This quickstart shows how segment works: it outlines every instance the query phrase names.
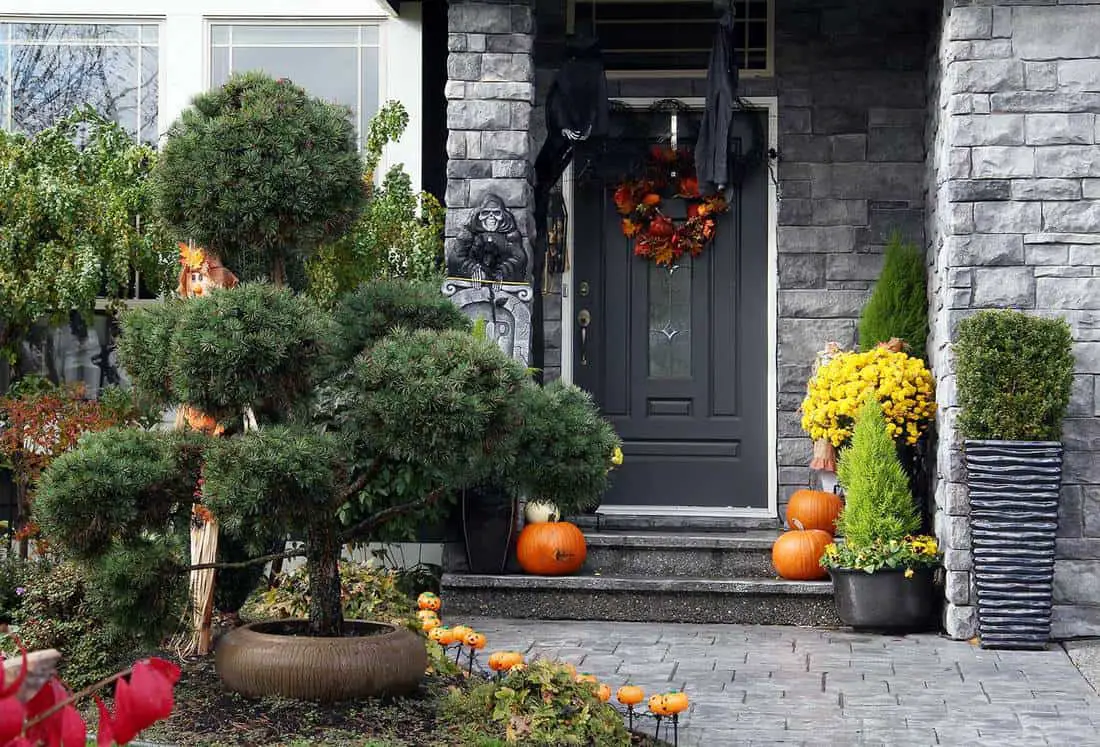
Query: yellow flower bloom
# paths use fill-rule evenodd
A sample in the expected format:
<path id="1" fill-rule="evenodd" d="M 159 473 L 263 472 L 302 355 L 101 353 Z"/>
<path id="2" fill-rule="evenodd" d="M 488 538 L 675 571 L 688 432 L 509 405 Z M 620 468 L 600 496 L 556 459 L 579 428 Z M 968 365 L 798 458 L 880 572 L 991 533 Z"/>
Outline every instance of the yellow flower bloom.
<path id="1" fill-rule="evenodd" d="M 914 576 L 914 572 L 912 568 L 907 568 L 904 573 L 905 578 L 911 578 Z"/>

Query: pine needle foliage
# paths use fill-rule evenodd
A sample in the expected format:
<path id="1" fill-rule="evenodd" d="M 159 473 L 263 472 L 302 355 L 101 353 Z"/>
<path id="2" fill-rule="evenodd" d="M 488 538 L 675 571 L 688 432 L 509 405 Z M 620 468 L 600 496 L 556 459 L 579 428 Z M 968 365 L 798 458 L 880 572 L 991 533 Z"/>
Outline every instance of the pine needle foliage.
<path id="1" fill-rule="evenodd" d="M 896 337 L 908 343 L 910 356 L 924 359 L 928 330 L 925 255 L 916 245 L 903 240 L 896 232 L 891 237 L 886 248 L 883 269 L 870 298 L 862 311 L 859 326 L 859 340 L 862 351 L 871 350 L 878 344 Z"/>
<path id="2" fill-rule="evenodd" d="M 954 346 L 960 414 L 958 424 L 961 434 L 968 439 L 1021 440 L 1059 440 L 1070 397 L 1074 364 L 1071 329 L 1064 319 L 1047 319 L 1012 310 L 986 310 L 959 322 Z"/>
<path id="3" fill-rule="evenodd" d="M 304 262 L 323 243 L 341 237 L 361 213 L 365 196 L 363 166 L 349 109 L 314 98 L 288 80 L 277 80 L 256 71 L 232 76 L 222 87 L 199 95 L 169 131 L 153 180 L 156 212 L 182 241 L 192 240 L 214 252 L 242 280 L 269 278 L 304 283 Z"/>
<path id="4" fill-rule="evenodd" d="M 920 524 L 907 477 L 897 455 L 897 447 L 887 434 L 885 420 L 879 401 L 868 396 L 857 418 L 850 446 L 840 453 L 837 471 L 838 478 L 845 491 L 845 506 L 837 522 L 838 528 L 851 547 L 869 547 L 877 541 L 899 540 L 919 529 Z"/>

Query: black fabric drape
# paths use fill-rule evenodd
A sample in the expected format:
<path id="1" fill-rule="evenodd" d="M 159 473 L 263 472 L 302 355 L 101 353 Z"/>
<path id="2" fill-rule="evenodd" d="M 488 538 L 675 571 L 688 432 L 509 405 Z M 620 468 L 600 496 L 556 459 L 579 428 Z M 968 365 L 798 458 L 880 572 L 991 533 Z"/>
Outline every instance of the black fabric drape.
<path id="1" fill-rule="evenodd" d="M 609 109 L 606 78 L 600 47 L 595 39 L 575 37 L 566 41 L 566 58 L 548 92 L 546 104 L 547 137 L 535 161 L 535 194 L 534 215 L 536 235 L 533 261 L 532 366 L 541 382 L 544 363 L 544 351 L 542 301 L 542 269 L 545 261 L 547 221 L 551 192 L 566 170 L 577 142 L 606 135 L 609 123 Z"/>
<path id="2" fill-rule="evenodd" d="M 700 128 L 695 155 L 697 173 L 701 187 L 717 190 L 725 187 L 731 182 L 729 140 L 737 97 L 738 77 L 733 36 L 734 18 L 731 10 L 727 10 L 720 20 L 715 33 L 709 61 L 707 79 L 706 112 Z"/>

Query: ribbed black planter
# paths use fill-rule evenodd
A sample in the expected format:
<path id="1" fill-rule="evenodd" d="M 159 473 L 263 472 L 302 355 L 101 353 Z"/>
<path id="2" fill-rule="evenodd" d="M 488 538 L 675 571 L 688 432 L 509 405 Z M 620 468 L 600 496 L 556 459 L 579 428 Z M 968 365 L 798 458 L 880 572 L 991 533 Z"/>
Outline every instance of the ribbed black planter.
<path id="1" fill-rule="evenodd" d="M 967 440 L 964 445 L 969 493 L 974 577 L 977 592 L 979 640 L 982 648 L 1043 649 L 1049 641 L 1051 625 L 1055 547 L 1062 466 L 1062 445 L 1057 442 L 1028 442 Z"/>
<path id="2" fill-rule="evenodd" d="M 915 569 L 912 577 L 906 578 L 903 569 L 882 569 L 871 574 L 861 570 L 831 569 L 829 573 L 832 579 L 837 613 L 842 623 L 856 630 L 895 633 L 927 631 L 934 625 L 936 617 L 936 596 L 934 584 L 934 568 Z"/>
<path id="3" fill-rule="evenodd" d="M 463 491 L 461 500 L 463 535 L 469 571 L 476 574 L 500 574 L 506 571 L 509 559 L 513 553 L 516 523 L 516 500 L 503 489 L 487 486 Z"/>

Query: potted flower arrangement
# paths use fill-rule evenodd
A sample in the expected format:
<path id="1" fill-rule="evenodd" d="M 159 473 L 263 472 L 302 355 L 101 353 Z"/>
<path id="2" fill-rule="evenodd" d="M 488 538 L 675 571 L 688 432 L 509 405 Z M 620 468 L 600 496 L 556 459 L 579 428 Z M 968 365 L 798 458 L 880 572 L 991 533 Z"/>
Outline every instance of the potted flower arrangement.
<path id="1" fill-rule="evenodd" d="M 845 624 L 857 629 L 896 631 L 915 631 L 925 629 L 935 618 L 934 570 L 941 560 L 935 537 L 912 535 L 921 525 L 907 479 L 890 436 L 881 404 L 869 394 L 856 418 L 850 445 L 839 455 L 838 476 L 845 488 L 846 503 L 836 524 L 844 536 L 843 544 L 832 543 L 826 546 L 821 562 L 832 578 L 839 617 Z"/>
<path id="2" fill-rule="evenodd" d="M 978 630 L 982 647 L 1045 648 L 1050 632 L 1055 543 L 1062 462 L 1061 430 L 1069 399 L 1074 361 L 1070 328 L 1064 320 L 1039 318 L 1011 310 L 982 311 L 959 324 L 955 345 L 960 413 L 958 425 L 964 444 L 972 528 L 972 547 L 978 606 Z"/>

